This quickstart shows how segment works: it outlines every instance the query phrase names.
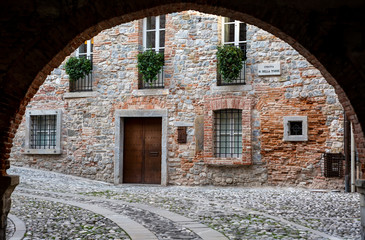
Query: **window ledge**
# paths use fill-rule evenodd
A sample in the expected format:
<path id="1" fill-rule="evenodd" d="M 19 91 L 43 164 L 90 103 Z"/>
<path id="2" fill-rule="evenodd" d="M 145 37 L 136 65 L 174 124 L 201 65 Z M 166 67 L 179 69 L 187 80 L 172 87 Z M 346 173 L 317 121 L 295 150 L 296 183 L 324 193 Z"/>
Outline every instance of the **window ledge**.
<path id="1" fill-rule="evenodd" d="M 42 155 L 40 154 L 45 155 L 52 155 L 61 154 L 61 150 L 56 148 L 57 149 L 24 149 L 23 155 L 24 154 L 37 154 Z"/>
<path id="2" fill-rule="evenodd" d="M 169 93 L 169 89 L 140 89 L 136 90 L 133 90 L 132 93 L 133 96 L 153 96 L 168 95 Z"/>
<path id="3" fill-rule="evenodd" d="M 252 86 L 253 85 L 233 85 L 219 86 L 213 85 L 211 88 L 212 92 L 240 92 L 251 91 L 253 89 Z"/>
<path id="4" fill-rule="evenodd" d="M 97 92 L 91 91 L 89 92 L 68 92 L 64 94 L 64 99 L 79 98 L 84 98 L 95 97 L 97 96 Z"/>

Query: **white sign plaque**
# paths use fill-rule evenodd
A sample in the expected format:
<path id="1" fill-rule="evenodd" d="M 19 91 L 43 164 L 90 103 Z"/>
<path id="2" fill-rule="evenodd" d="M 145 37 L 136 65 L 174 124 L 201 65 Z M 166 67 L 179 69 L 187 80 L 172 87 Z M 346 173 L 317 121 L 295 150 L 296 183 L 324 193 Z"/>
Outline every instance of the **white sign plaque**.
<path id="1" fill-rule="evenodd" d="M 276 62 L 274 63 L 264 63 L 258 64 L 258 75 L 261 76 L 276 76 L 281 75 L 281 73 L 280 62 Z"/>

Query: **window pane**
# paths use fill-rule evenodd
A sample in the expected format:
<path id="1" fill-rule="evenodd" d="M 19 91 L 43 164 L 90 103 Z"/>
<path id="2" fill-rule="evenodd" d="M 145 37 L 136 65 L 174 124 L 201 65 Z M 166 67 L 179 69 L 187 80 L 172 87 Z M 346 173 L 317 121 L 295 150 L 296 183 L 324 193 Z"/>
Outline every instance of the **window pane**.
<path id="1" fill-rule="evenodd" d="M 224 27 L 224 40 L 225 44 L 227 42 L 234 42 L 234 28 L 235 28 L 234 24 L 225 24 Z"/>
<path id="2" fill-rule="evenodd" d="M 79 53 L 80 55 L 88 53 L 87 52 L 87 46 L 84 42 L 81 46 L 80 44 L 79 50 Z"/>
<path id="3" fill-rule="evenodd" d="M 242 153 L 242 136 L 240 135 L 235 135 L 234 138 L 234 149 L 236 150 L 233 152 L 239 154 Z"/>
<path id="4" fill-rule="evenodd" d="M 146 41 L 147 46 L 145 47 L 150 48 L 154 49 L 155 47 L 155 31 L 149 31 L 151 32 L 147 32 L 147 43 Z"/>
<path id="5" fill-rule="evenodd" d="M 246 24 L 244 23 L 240 23 L 239 26 L 239 41 L 246 41 Z"/>
<path id="6" fill-rule="evenodd" d="M 289 127 L 290 135 L 303 135 L 302 130 L 302 122 L 300 121 L 293 121 L 289 122 Z"/>
<path id="7" fill-rule="evenodd" d="M 231 18 L 225 17 L 224 18 L 224 23 L 232 23 L 230 22 L 234 23 L 235 20 Z"/>
<path id="8" fill-rule="evenodd" d="M 165 15 L 161 15 L 160 18 L 160 28 L 165 28 L 165 23 L 166 19 Z"/>
<path id="9" fill-rule="evenodd" d="M 160 32 L 160 48 L 163 48 L 165 45 L 165 32 L 166 31 L 162 30 Z"/>
<path id="10" fill-rule="evenodd" d="M 147 30 L 154 29 L 156 28 L 156 17 L 152 16 L 154 17 L 147 17 Z"/>

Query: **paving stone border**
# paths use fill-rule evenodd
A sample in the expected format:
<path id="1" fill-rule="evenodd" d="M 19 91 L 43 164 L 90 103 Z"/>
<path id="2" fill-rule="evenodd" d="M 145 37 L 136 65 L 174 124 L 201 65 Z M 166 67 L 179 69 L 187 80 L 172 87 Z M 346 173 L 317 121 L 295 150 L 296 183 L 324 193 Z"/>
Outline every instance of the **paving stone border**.
<path id="1" fill-rule="evenodd" d="M 40 199 L 48 201 L 57 202 L 82 208 L 87 210 L 101 215 L 113 221 L 127 233 L 132 239 L 157 240 L 157 237 L 151 232 L 140 224 L 134 221 L 127 217 L 114 212 L 108 209 L 99 207 L 99 206 L 82 203 L 74 201 L 67 201 L 60 198 L 59 199 L 48 197 L 37 195 L 22 193 L 15 193 L 18 195 Z"/>
<path id="2" fill-rule="evenodd" d="M 23 239 L 24 235 L 26 232 L 26 226 L 24 222 L 16 216 L 12 214 L 9 214 L 8 217 L 12 222 L 14 225 L 15 230 L 13 234 L 9 239 L 10 240 L 19 240 Z"/>
<path id="3" fill-rule="evenodd" d="M 97 197 L 75 195 L 77 194 L 64 193 L 60 194 L 55 192 L 40 190 L 25 189 L 20 187 L 19 190 L 23 191 L 27 191 L 36 193 L 51 194 L 59 195 L 59 197 L 78 198 L 83 198 L 107 202 L 112 203 L 116 203 L 120 205 L 127 205 L 135 207 L 142 210 L 154 213 L 180 225 L 185 228 L 189 229 L 196 234 L 203 240 L 226 240 L 227 238 L 222 234 L 203 224 L 186 217 L 166 210 L 143 204 L 137 203 L 128 203 L 124 201 L 118 200 L 108 199 Z M 62 200 L 61 198 L 53 198 L 30 194 L 24 193 L 15 193 L 17 194 L 32 197 L 37 197 L 46 200 L 49 198 L 49 201 L 61 202 L 62 203 L 72 205 L 92 211 L 104 216 L 115 222 L 130 235 L 132 239 L 151 239 L 149 238 L 138 238 L 138 236 L 131 236 L 134 232 L 134 228 L 130 225 L 123 226 L 123 223 L 119 224 L 118 222 L 113 220 L 113 217 L 111 213 L 108 213 L 109 210 L 105 208 L 101 208 L 95 205 L 93 205 L 71 201 Z M 134 222 L 142 227 L 144 227 L 138 223 L 129 219 L 130 221 Z M 109 217 L 110 214 L 112 218 Z M 123 216 L 126 218 L 128 216 Z"/>

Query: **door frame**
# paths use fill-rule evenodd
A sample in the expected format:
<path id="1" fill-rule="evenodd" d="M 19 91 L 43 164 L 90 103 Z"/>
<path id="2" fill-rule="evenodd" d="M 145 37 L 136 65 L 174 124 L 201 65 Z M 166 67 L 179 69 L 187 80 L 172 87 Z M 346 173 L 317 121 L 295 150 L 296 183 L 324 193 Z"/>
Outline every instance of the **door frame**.
<path id="1" fill-rule="evenodd" d="M 115 110 L 115 146 L 114 177 L 114 184 L 119 184 L 123 183 L 123 173 L 124 133 L 124 118 L 131 117 L 162 117 L 161 149 L 161 185 L 166 186 L 167 184 L 167 139 L 168 117 L 168 113 L 167 109 L 160 109 L 158 110 Z"/>

